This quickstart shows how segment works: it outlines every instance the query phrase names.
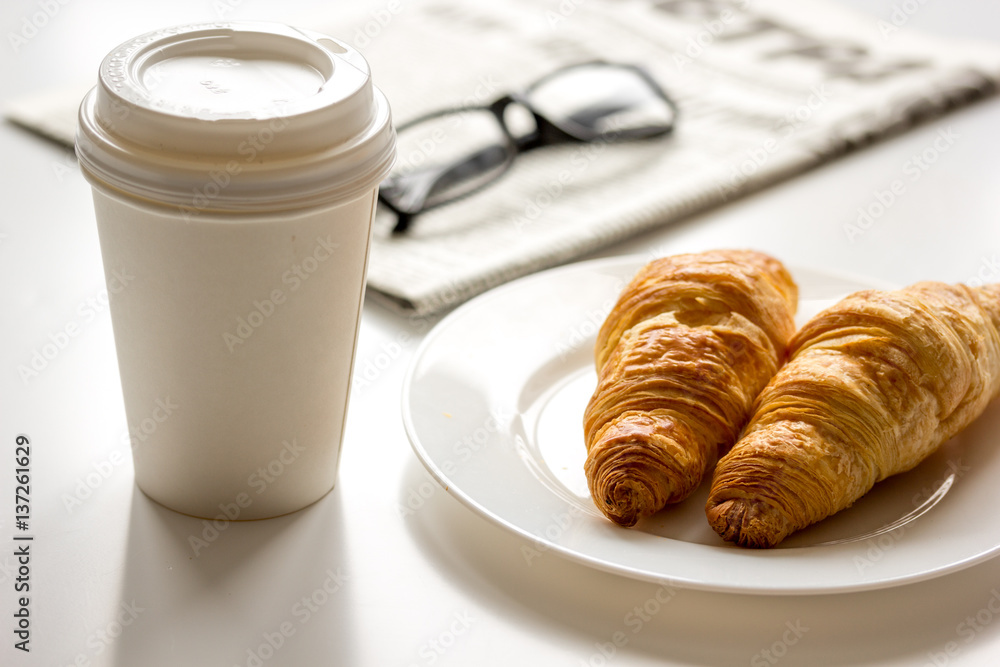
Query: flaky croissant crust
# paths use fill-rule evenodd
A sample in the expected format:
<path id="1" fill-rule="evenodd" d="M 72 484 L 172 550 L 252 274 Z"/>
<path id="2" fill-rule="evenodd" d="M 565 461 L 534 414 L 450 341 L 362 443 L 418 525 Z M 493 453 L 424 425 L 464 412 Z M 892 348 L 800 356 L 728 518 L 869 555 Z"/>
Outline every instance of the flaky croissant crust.
<path id="1" fill-rule="evenodd" d="M 594 353 L 599 383 L 583 417 L 588 455 L 584 469 L 596 504 L 614 522 L 628 526 L 674 502 L 680 501 L 697 488 L 708 469 L 735 440 L 748 415 L 753 399 L 780 365 L 793 330 L 797 289 L 786 269 L 778 261 L 760 252 L 735 250 L 679 255 L 656 260 L 643 267 L 626 288 L 600 330 Z"/>
<path id="2" fill-rule="evenodd" d="M 711 525 L 724 538 L 744 546 L 773 547 L 790 534 L 849 506 L 884 478 L 910 469 L 976 418 L 1000 392 L 1000 286 L 981 288 L 925 282 L 897 291 L 863 291 L 850 296 L 816 316 L 797 333 L 790 346 L 791 358 L 756 399 L 752 418 L 739 442 L 717 464 L 706 512 Z"/>

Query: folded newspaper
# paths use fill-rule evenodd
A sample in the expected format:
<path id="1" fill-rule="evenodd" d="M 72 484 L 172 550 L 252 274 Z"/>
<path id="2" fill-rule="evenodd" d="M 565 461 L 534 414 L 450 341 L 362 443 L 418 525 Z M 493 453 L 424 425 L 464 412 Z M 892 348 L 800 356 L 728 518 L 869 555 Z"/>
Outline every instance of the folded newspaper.
<path id="1" fill-rule="evenodd" d="M 306 26 L 338 36 L 361 50 L 372 64 L 374 79 L 389 97 L 397 123 L 440 108 L 487 103 L 565 65 L 598 59 L 643 65 L 677 102 L 680 115 L 673 135 L 639 142 L 564 145 L 525 153 L 497 183 L 466 199 L 420 215 L 406 234 L 392 235 L 393 215 L 378 212 L 369 269 L 369 290 L 418 315 L 444 310 L 509 279 L 565 262 L 642 231 L 668 223 L 788 177 L 995 91 L 1000 74 L 1000 46 L 939 39 L 913 33 L 906 25 L 919 3 L 900 3 L 886 20 L 865 16 L 824 0 L 511 0 L 489 3 L 455 0 L 392 0 L 354 16 L 315 20 Z M 16 103 L 8 112 L 13 119 L 71 144 L 79 91 Z"/>

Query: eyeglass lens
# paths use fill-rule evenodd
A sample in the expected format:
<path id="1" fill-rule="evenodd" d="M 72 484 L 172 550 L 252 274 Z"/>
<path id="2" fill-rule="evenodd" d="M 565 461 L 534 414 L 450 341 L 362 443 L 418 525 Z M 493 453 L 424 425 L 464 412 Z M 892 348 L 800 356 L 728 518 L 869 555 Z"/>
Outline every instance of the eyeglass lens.
<path id="1" fill-rule="evenodd" d="M 399 128 L 397 140 L 397 161 L 389 177 L 381 186 L 382 196 L 389 199 L 400 211 L 411 213 L 462 197 L 494 179 L 505 169 L 510 156 L 510 140 L 503 127 L 489 109 L 469 109 L 430 117 L 412 125 Z"/>
<path id="2" fill-rule="evenodd" d="M 463 197 L 496 179 L 507 169 L 517 153 L 516 141 L 520 133 L 536 131 L 536 126 L 526 130 L 521 123 L 509 128 L 486 107 L 463 109 L 430 115 L 398 128 L 397 162 L 390 176 L 381 185 L 381 197 L 404 215 L 414 215 L 422 211 Z M 673 126 L 675 109 L 654 84 L 633 68 L 604 63 L 593 63 L 563 69 L 541 80 L 516 99 L 567 135 L 566 140 L 586 141 L 639 139 L 664 133 Z"/>
<path id="3" fill-rule="evenodd" d="M 660 96 L 651 83 L 635 69 L 601 63 L 595 63 L 571 68 L 543 80 L 529 90 L 526 97 L 533 109 L 564 131 L 580 139 L 608 138 L 620 133 L 623 138 L 638 138 L 661 133 L 674 123 L 674 108 L 664 97 Z"/>

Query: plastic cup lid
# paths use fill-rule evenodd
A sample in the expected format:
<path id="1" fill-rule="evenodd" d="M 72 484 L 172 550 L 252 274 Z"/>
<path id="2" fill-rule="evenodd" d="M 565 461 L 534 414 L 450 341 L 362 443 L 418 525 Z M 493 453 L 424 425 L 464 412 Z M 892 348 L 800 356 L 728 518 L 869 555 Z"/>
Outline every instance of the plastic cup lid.
<path id="1" fill-rule="evenodd" d="M 350 199 L 376 187 L 387 174 L 395 157 L 395 136 L 386 97 L 372 84 L 369 67 L 362 55 L 350 46 L 328 36 L 275 23 L 238 22 L 189 25 L 160 30 L 134 38 L 110 52 L 99 69 L 99 84 L 86 95 L 80 109 L 76 149 L 84 172 L 90 181 L 142 199 L 198 211 L 265 211 L 310 207 Z"/>

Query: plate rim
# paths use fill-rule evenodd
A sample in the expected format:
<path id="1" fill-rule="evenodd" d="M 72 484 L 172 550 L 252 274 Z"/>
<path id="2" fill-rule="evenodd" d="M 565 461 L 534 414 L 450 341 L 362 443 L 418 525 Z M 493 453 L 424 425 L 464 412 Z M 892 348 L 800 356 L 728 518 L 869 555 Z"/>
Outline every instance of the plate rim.
<path id="1" fill-rule="evenodd" d="M 654 258 L 645 254 L 634 253 L 596 258 L 569 263 L 527 275 L 491 289 L 458 306 L 430 329 L 413 353 L 404 376 L 400 398 L 402 422 L 411 447 L 420 462 L 440 486 L 479 517 L 512 533 L 535 546 L 544 545 L 545 550 L 588 567 L 620 576 L 672 586 L 713 592 L 755 595 L 795 595 L 838 594 L 889 588 L 928 580 L 967 568 L 995 557 L 1000 551 L 1000 542 L 989 549 L 935 568 L 841 584 L 784 586 L 771 583 L 724 583 L 695 580 L 685 576 L 651 571 L 606 560 L 540 536 L 496 513 L 451 479 L 437 464 L 422 442 L 409 409 L 414 377 L 425 354 L 454 322 L 491 301 L 536 282 L 543 282 L 561 274 L 582 271 L 596 271 L 603 268 L 635 266 L 636 271 Z M 792 276 L 799 270 L 869 286 L 875 289 L 895 289 L 899 286 L 880 279 L 853 274 L 785 263 Z M 792 554 L 805 553 L 819 546 L 784 550 L 753 550 L 757 554 L 775 554 L 764 558 L 795 558 Z M 664 537 L 658 538 L 695 547 L 704 546 Z M 827 554 L 836 547 L 823 547 Z"/>

